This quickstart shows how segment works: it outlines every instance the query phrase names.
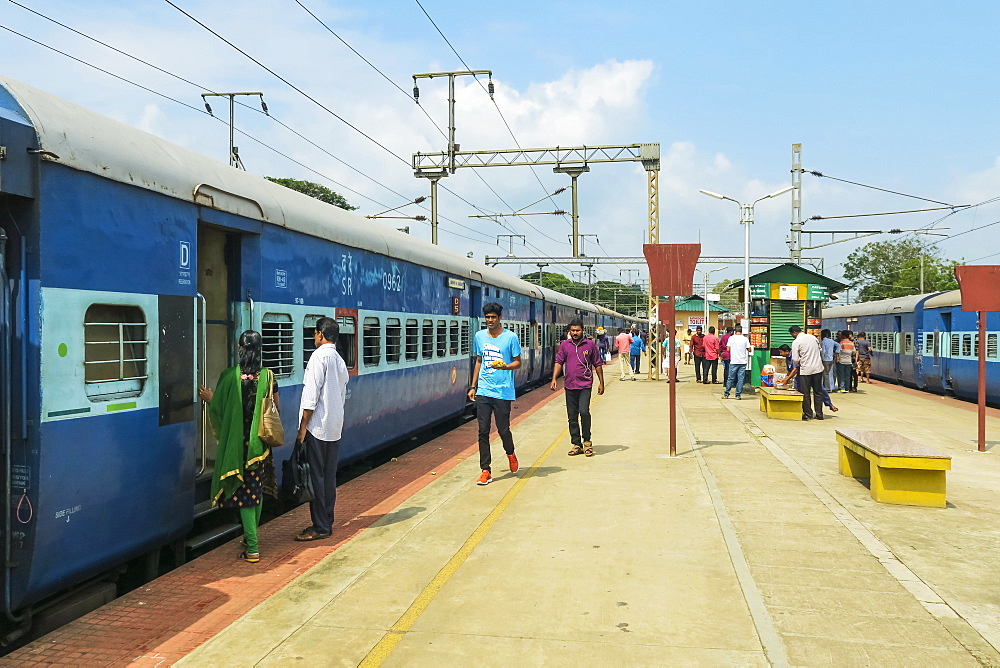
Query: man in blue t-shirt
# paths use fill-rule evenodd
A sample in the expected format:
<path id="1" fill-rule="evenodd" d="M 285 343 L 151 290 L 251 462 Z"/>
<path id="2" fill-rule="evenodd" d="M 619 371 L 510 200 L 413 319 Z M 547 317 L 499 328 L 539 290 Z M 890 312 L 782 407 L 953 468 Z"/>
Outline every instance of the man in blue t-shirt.
<path id="1" fill-rule="evenodd" d="M 520 368 L 522 351 L 517 336 L 501 324 L 503 306 L 492 301 L 482 307 L 487 328 L 476 333 L 474 340 L 475 369 L 468 395 L 470 400 L 475 401 L 478 421 L 481 474 L 477 481 L 477 485 L 488 485 L 492 480 L 490 443 L 491 419 L 492 415 L 509 461 L 511 473 L 517 473 L 518 467 L 510 425 L 511 408 L 515 395 L 513 370 Z"/>

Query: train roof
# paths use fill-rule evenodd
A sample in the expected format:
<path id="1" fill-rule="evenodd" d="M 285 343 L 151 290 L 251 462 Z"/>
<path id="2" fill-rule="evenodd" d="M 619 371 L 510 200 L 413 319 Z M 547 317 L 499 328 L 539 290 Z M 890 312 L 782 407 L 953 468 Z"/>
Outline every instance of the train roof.
<path id="1" fill-rule="evenodd" d="M 923 301 L 936 295 L 938 293 L 928 293 L 874 301 L 864 302 L 843 306 L 823 309 L 823 318 L 836 318 L 911 312 Z"/>
<path id="2" fill-rule="evenodd" d="M 924 308 L 949 307 L 961 305 L 961 290 L 954 290 L 938 293 L 924 304 Z"/>
<path id="3" fill-rule="evenodd" d="M 434 268 L 467 280 L 482 280 L 502 288 L 542 298 L 544 289 L 451 251 L 297 192 L 122 123 L 10 78 L 0 76 L 0 85 L 4 86 L 30 121 L 37 135 L 40 149 L 58 156 L 46 158 L 75 169 L 186 201 L 294 230 L 349 246 Z M 548 289 L 545 299 L 594 311 L 595 306 Z"/>

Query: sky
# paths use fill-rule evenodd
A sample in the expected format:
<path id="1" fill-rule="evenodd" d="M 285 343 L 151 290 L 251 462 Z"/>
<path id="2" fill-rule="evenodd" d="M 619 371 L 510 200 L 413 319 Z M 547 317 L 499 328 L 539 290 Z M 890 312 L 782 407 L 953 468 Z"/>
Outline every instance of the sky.
<path id="1" fill-rule="evenodd" d="M 0 0 L 0 73 L 226 162 L 229 136 L 225 124 L 203 112 L 201 92 L 262 91 L 271 115 L 297 134 L 257 111 L 252 97 L 236 110 L 239 152 L 249 172 L 315 181 L 342 193 L 364 215 L 378 214 L 429 193 L 426 180 L 412 176 L 411 154 L 446 150 L 447 80 L 420 80 L 420 106 L 411 99 L 412 74 L 489 68 L 496 90 L 494 105 L 484 90 L 486 78 L 456 78 L 456 140 L 464 150 L 660 143 L 660 242 L 702 244 L 703 256 L 743 257 L 743 236 L 737 205 L 698 193 L 703 188 L 747 203 L 791 184 L 791 144 L 802 143 L 803 168 L 826 176 L 802 175 L 804 219 L 973 204 L 968 209 L 806 222 L 806 231 L 938 228 L 940 236 L 920 235 L 946 258 L 976 264 L 1000 263 L 1000 200 L 1000 139 L 997 127 L 1000 3 L 982 1 L 946 4 L 921 0 L 829 3 L 665 2 L 395 0 L 381 3 L 320 0 L 170 0 L 104 1 Z M 570 180 L 546 167 L 463 168 L 443 180 L 439 201 L 441 246 L 472 256 L 569 256 L 569 217 L 549 214 L 488 220 L 473 215 L 571 210 L 570 190 L 544 200 Z M 580 228 L 587 256 L 641 256 L 647 229 L 647 177 L 638 163 L 596 164 L 579 179 Z M 792 200 L 787 194 L 757 204 L 750 255 L 786 256 Z M 867 242 L 900 238 L 885 234 L 803 251 L 805 257 L 822 258 L 824 274 L 841 279 L 847 255 Z M 637 280 L 639 265 L 598 265 L 594 280 Z M 427 240 L 429 223 L 412 220 L 383 220 Z M 711 282 L 742 278 L 742 263 L 712 273 Z M 143 64 L 62 27 L 38 13 L 150 64 Z M 429 216 L 426 202 L 387 215 Z M 828 243 L 831 235 L 803 235 L 806 247 Z M 511 274 L 537 271 L 534 265 L 499 265 Z M 555 264 L 545 269 L 568 275 L 581 267 Z M 923 198 L 916 199 L 839 181 L 834 178 Z M 214 100 L 216 117 L 226 117 L 226 102 Z M 524 241 L 499 238 L 502 234 L 524 234 Z M 99 71 L 41 44 L 107 71 Z"/>

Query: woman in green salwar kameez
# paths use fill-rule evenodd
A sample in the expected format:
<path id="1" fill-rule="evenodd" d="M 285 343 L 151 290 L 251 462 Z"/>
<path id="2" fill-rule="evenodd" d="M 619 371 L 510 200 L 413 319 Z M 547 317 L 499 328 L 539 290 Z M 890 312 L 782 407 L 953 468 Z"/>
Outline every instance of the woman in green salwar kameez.
<path id="1" fill-rule="evenodd" d="M 274 392 L 274 404 L 278 405 L 277 388 L 273 373 L 261 366 L 262 339 L 258 331 L 248 330 L 240 334 L 238 352 L 239 365 L 222 371 L 214 392 L 204 387 L 199 387 L 199 397 L 209 404 L 209 417 L 218 442 L 211 491 L 213 503 L 223 507 L 238 508 L 244 531 L 245 551 L 239 556 L 251 564 L 259 561 L 257 530 L 261 514 L 263 492 L 274 493 L 274 470 L 269 448 L 258 436 L 262 400 L 271 384 Z"/>

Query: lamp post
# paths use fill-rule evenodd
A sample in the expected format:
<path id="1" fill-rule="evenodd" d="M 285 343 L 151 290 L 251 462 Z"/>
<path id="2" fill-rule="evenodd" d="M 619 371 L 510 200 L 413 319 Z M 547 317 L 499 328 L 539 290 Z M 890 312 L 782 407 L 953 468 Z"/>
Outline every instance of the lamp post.
<path id="1" fill-rule="evenodd" d="M 754 208 L 757 203 L 765 199 L 773 198 L 793 190 L 793 186 L 789 186 L 777 191 L 759 198 L 748 204 L 744 204 L 733 198 L 702 189 L 701 193 L 717 199 L 732 201 L 740 207 L 740 223 L 745 226 L 744 271 L 744 318 L 747 332 L 749 335 L 750 313 L 750 276 L 749 271 L 750 245 L 749 236 L 750 226 L 753 222 Z"/>
<path id="2" fill-rule="evenodd" d="M 708 320 L 710 311 L 708 295 L 709 295 L 709 277 L 712 272 L 728 269 L 728 266 L 721 267 L 707 270 L 697 270 L 703 275 L 704 287 L 704 321 L 705 331 L 707 334 L 709 324 Z"/>

